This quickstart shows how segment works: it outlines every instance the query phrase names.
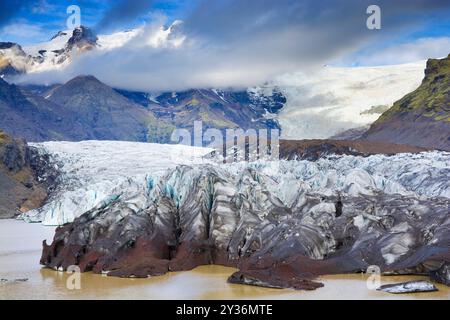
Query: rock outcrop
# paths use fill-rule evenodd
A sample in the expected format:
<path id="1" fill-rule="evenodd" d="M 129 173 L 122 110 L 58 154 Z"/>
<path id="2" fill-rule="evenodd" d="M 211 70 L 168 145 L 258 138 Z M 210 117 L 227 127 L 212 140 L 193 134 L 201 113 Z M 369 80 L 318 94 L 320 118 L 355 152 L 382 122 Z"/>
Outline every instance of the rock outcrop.
<path id="1" fill-rule="evenodd" d="M 450 199 L 443 197 L 428 197 L 386 192 L 374 190 L 367 194 L 356 192 L 321 192 L 302 187 L 297 179 L 279 179 L 253 165 L 234 171 L 222 166 L 204 165 L 200 166 L 181 166 L 168 172 L 159 182 L 149 178 L 144 184 L 129 181 L 120 188 L 122 192 L 112 196 L 71 223 L 58 228 L 52 243 L 48 246 L 44 241 L 41 264 L 51 268 L 64 270 L 71 265 L 78 265 L 83 270 L 123 277 L 144 277 L 163 274 L 170 271 L 188 270 L 200 265 L 215 264 L 238 267 L 240 271 L 230 277 L 230 282 L 273 287 L 304 289 L 315 289 L 322 285 L 313 279 L 319 275 L 362 272 L 372 265 L 377 265 L 384 272 L 392 274 L 428 274 L 439 282 L 448 283 L 448 269 L 442 267 L 450 262 Z"/>
<path id="2" fill-rule="evenodd" d="M 41 206 L 47 197 L 47 191 L 51 184 L 51 176 L 47 175 L 47 179 L 39 179 L 39 173 L 42 171 L 50 172 L 45 169 L 45 158 L 38 158 L 34 150 L 29 148 L 24 140 L 20 140 L 14 139 L 0 130 L 0 218 L 13 218 L 19 214 Z"/>
<path id="3" fill-rule="evenodd" d="M 392 108 L 385 112 L 380 117 L 363 136 L 362 139 L 373 141 L 383 141 L 404 144 L 409 144 L 417 146 L 445 150 L 450 150 L 450 55 L 442 60 L 432 59 L 428 60 L 424 78 L 419 88 L 404 97 L 395 103 Z"/>

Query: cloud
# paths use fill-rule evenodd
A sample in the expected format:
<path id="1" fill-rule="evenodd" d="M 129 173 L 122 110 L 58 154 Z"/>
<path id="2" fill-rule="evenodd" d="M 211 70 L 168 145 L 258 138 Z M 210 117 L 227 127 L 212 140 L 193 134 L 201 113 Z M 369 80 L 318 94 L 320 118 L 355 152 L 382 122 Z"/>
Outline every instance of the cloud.
<path id="1" fill-rule="evenodd" d="M 41 24 L 31 23 L 26 20 L 21 19 L 13 22 L 4 26 L 4 27 L 0 28 L 0 33 L 2 34 L 2 38 L 6 40 L 10 39 L 19 40 L 27 43 L 36 39 L 37 38 L 44 38 L 48 37 Z"/>
<path id="2" fill-rule="evenodd" d="M 368 53 L 360 55 L 355 61 L 358 65 L 377 65 L 398 64 L 418 61 L 430 58 L 442 58 L 447 56 L 450 52 L 450 37 L 439 37 L 437 38 L 421 38 L 408 43 L 405 43 L 394 45 Z"/>
<path id="3" fill-rule="evenodd" d="M 186 37 L 181 46 L 167 45 L 156 47 L 149 40 L 162 31 L 159 27 L 167 22 L 163 19 L 155 19 L 141 30 L 139 35 L 122 47 L 107 52 L 103 51 L 92 52 L 76 59 L 70 67 L 62 71 L 28 76 L 27 80 L 44 81 L 51 79 L 58 81 L 67 80 L 79 74 L 92 74 L 112 86 L 128 89 L 147 91 L 162 90 L 176 90 L 203 87 L 242 87 L 260 84 L 272 79 L 277 75 L 295 70 L 314 68 L 351 54 L 371 44 L 420 29 L 429 16 L 439 13 L 448 13 L 450 9 L 448 1 L 429 0 L 425 1 L 378 1 L 382 9 L 382 30 L 375 31 L 366 29 L 366 8 L 373 2 L 368 0 L 323 1 L 311 0 L 296 1 L 292 0 L 229 0 L 205 1 L 199 0 L 196 5 L 184 19 L 184 24 L 174 30 L 175 36 L 181 34 Z M 153 1 L 138 1 L 128 9 L 124 9 L 124 2 L 120 0 L 117 5 L 111 8 L 99 24 L 105 26 L 117 23 L 116 18 L 123 9 L 123 19 L 130 19 L 152 6 Z"/>
<path id="4" fill-rule="evenodd" d="M 147 14 L 154 4 L 155 0 L 135 0 L 131 1 L 127 0 L 119 0 L 107 10 L 104 14 L 102 19 L 96 25 L 95 29 L 99 30 L 103 30 L 111 27 L 116 26 L 132 21 L 138 17 L 138 16 Z"/>

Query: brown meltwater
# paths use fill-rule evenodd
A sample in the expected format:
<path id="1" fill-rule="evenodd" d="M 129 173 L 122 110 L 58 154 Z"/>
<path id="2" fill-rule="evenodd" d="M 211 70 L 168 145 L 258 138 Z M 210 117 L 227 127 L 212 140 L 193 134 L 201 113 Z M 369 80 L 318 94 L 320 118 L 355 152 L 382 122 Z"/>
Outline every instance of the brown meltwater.
<path id="1" fill-rule="evenodd" d="M 80 283 L 81 289 L 70 290 L 67 285 L 72 279 L 70 274 L 43 268 L 39 265 L 42 239 L 47 239 L 48 244 L 53 236 L 54 228 L 43 226 L 39 224 L 28 224 L 21 221 L 11 220 L 0 220 L 0 279 L 4 279 L 0 284 L 0 299 L 446 299 L 450 300 L 450 288 L 443 285 L 436 284 L 439 292 L 395 295 L 368 289 L 366 285 L 367 276 L 362 274 L 326 276 L 317 279 L 326 285 L 314 291 L 298 291 L 287 289 L 270 289 L 252 286 L 231 284 L 227 283 L 227 279 L 236 269 L 218 266 L 201 266 L 191 271 L 181 272 L 174 272 L 161 276 L 144 279 L 128 279 L 111 277 L 90 273 L 81 274 Z M 383 284 L 426 279 L 428 277 L 414 276 L 385 276 L 380 279 Z"/>

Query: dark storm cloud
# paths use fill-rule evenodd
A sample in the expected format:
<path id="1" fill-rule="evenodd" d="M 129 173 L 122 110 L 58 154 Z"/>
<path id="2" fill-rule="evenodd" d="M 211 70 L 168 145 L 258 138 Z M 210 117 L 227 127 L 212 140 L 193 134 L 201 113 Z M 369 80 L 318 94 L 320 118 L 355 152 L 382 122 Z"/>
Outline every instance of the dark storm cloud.
<path id="1" fill-rule="evenodd" d="M 119 0 L 112 3 L 111 7 L 106 11 L 102 19 L 98 23 L 96 27 L 98 30 L 102 30 L 108 28 L 112 26 L 116 26 L 121 24 L 131 22 L 141 15 L 146 14 L 152 7 L 155 1 L 151 0 Z"/>
<path id="2" fill-rule="evenodd" d="M 305 0 L 301 1 L 287 0 L 198 0 L 184 17 L 184 23 L 175 29 L 186 37 L 181 47 L 147 45 L 160 30 L 159 25 L 147 24 L 140 35 L 124 46 L 108 52 L 98 52 L 82 57 L 63 73 L 55 74 L 62 80 L 81 74 L 93 74 L 109 84 L 117 87 L 139 90 L 177 90 L 202 87 L 243 87 L 261 84 L 283 73 L 300 70 L 307 74 L 310 70 L 354 54 L 363 48 L 390 45 L 410 34 L 423 29 L 423 25 L 433 20 L 433 27 L 449 21 L 450 2 L 434 0 L 421 1 L 401 0 Z M 103 25 L 116 24 L 121 15 L 131 20 L 152 6 L 150 0 L 131 4 L 119 1 L 102 20 Z M 382 30 L 368 30 L 366 26 L 367 6 L 378 3 L 382 11 Z M 444 38 L 437 42 L 424 41 L 405 48 L 409 51 L 415 51 L 418 44 L 422 49 L 420 56 L 424 59 L 430 56 L 429 45 L 442 47 L 447 43 Z M 392 48 L 384 64 L 402 62 L 402 52 Z M 51 77 L 43 74 L 35 76 L 45 79 Z"/>
<path id="3" fill-rule="evenodd" d="M 264 50 L 266 55 L 271 53 L 276 57 L 288 57 L 296 56 L 306 60 L 310 59 L 315 60 L 328 57 L 359 44 L 363 44 L 381 38 L 390 38 L 396 36 L 400 30 L 419 28 L 430 17 L 430 13 L 450 12 L 450 1 L 446 0 L 386 0 L 382 1 L 366 0 L 280 0 L 276 1 L 264 0 L 219 0 L 213 1 L 201 0 L 197 7 L 185 21 L 185 31 L 193 36 L 202 37 L 211 42 L 226 42 L 232 47 L 239 50 L 241 46 L 247 47 L 252 43 L 256 49 Z M 366 8 L 373 3 L 381 6 L 382 16 L 382 30 L 376 31 L 369 31 L 366 27 Z"/>

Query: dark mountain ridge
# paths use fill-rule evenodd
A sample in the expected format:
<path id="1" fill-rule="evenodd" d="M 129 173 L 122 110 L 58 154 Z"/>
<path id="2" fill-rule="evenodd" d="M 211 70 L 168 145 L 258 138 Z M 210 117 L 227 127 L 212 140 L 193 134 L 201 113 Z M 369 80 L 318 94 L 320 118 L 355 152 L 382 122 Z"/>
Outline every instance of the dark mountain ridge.
<path id="1" fill-rule="evenodd" d="M 247 91 L 219 90 L 215 89 L 192 89 L 179 92 L 166 92 L 155 94 L 151 93 L 137 92 L 115 89 L 121 94 L 152 111 L 157 117 L 173 124 L 178 128 L 183 128 L 192 129 L 194 121 L 202 121 L 204 128 L 213 128 L 221 130 L 236 128 L 249 129 L 281 129 L 279 124 L 275 117 L 287 101 L 282 93 L 275 89 L 268 95 L 258 94 Z"/>
<path id="2" fill-rule="evenodd" d="M 48 91 L 43 91 L 41 95 L 0 80 L 0 109 L 4 115 L 0 120 L 0 127 L 15 136 L 25 138 L 30 141 L 63 140 L 75 141 L 92 139 L 103 140 L 146 141 L 157 142 L 169 142 L 171 127 L 162 121 L 158 121 L 151 112 L 127 99 L 92 76 L 79 76 L 62 85 L 53 87 Z"/>
<path id="3" fill-rule="evenodd" d="M 0 87 L 0 108 L 5 116 L 0 122 L 0 126 L 7 132 L 30 141 L 63 140 L 75 141 L 84 140 L 115 140 L 168 143 L 175 128 L 183 128 L 192 129 L 195 121 L 202 121 L 203 129 L 214 128 L 221 130 L 239 128 L 246 129 L 281 129 L 274 115 L 284 106 L 286 99 L 281 93 L 274 90 L 271 95 L 256 94 L 249 91 L 221 91 L 213 89 L 194 89 L 181 92 L 166 92 L 153 97 L 149 94 L 131 92 L 111 88 L 91 75 L 83 75 L 75 78 L 64 84 L 48 86 L 31 85 L 17 86 L 1 80 Z"/>

